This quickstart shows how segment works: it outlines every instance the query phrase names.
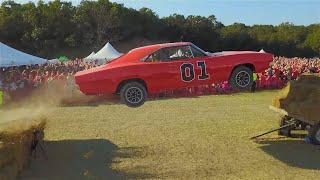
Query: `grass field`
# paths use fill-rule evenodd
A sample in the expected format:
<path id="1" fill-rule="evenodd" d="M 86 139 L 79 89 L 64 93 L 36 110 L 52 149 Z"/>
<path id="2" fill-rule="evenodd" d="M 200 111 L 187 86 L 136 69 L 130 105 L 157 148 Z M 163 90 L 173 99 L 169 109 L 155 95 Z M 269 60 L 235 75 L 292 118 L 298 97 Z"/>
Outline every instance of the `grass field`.
<path id="1" fill-rule="evenodd" d="M 22 179 L 103 179 L 130 178 L 209 179 L 319 179 L 320 173 L 320 155 L 319 147 L 305 143 L 300 139 L 277 138 L 276 132 L 259 142 L 249 140 L 250 137 L 278 126 L 279 115 L 269 110 L 268 107 L 277 91 L 265 91 L 253 94 L 245 93 L 230 95 L 208 96 L 150 101 L 140 108 L 135 109 L 117 104 L 105 104 L 86 106 L 60 107 L 50 114 L 46 131 L 46 140 L 45 144 L 48 160 L 42 157 L 40 152 L 38 160 L 33 160 L 27 170 L 22 173 Z"/>

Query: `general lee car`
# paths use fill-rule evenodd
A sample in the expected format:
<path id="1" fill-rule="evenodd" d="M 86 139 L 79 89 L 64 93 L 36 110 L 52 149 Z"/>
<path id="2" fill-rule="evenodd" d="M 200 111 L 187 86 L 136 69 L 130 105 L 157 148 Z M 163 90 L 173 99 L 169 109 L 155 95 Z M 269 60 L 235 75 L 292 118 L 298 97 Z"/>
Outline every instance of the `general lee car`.
<path id="1" fill-rule="evenodd" d="M 253 83 L 253 72 L 261 72 L 269 67 L 269 63 L 273 60 L 273 55 L 265 52 L 243 51 L 230 51 L 215 53 L 208 53 L 202 50 L 193 44 L 188 42 L 181 42 L 177 43 L 170 43 L 153 45 L 137 48 L 130 51 L 128 53 L 101 66 L 87 70 L 79 72 L 75 75 L 75 79 L 81 91 L 87 95 L 110 94 L 116 94 L 120 96 L 122 102 L 131 107 L 141 106 L 146 101 L 148 94 L 160 92 L 164 90 L 170 90 L 179 89 L 187 87 L 195 87 L 201 85 L 208 85 L 225 81 L 229 81 L 229 84 L 234 88 L 242 90 L 250 88 Z"/>

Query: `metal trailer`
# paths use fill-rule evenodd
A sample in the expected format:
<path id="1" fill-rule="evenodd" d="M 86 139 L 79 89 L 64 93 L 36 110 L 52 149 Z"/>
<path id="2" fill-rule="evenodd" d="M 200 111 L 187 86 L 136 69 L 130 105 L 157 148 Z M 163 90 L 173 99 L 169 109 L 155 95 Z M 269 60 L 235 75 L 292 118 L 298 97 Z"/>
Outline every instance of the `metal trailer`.
<path id="1" fill-rule="evenodd" d="M 267 132 L 251 138 L 252 139 L 254 139 L 270 133 L 273 132 L 278 131 L 278 134 L 284 136 L 291 137 L 291 131 L 294 130 L 307 130 L 312 143 L 316 144 L 320 144 L 320 115 L 319 116 L 319 121 L 311 121 L 298 114 L 296 114 L 288 113 L 286 110 L 277 108 L 273 106 L 269 106 L 269 110 L 270 109 L 282 115 L 283 116 L 280 120 L 279 125 L 280 127 L 276 129 L 271 130 Z M 320 113 L 320 109 L 319 108 L 319 113 Z"/>

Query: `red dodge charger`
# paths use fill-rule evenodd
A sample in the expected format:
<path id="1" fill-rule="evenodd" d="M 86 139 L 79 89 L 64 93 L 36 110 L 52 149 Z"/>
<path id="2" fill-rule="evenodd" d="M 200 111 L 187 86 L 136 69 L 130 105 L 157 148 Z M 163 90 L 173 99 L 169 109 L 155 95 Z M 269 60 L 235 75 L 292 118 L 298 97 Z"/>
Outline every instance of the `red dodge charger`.
<path id="1" fill-rule="evenodd" d="M 160 92 L 164 90 L 171 90 L 189 87 L 193 87 L 228 81 L 232 87 L 241 90 L 248 89 L 252 86 L 253 80 L 253 72 L 261 72 L 268 68 L 269 64 L 273 59 L 273 55 L 265 52 L 243 51 L 230 51 L 215 53 L 209 53 L 205 52 L 193 44 L 188 42 L 181 42 L 177 43 L 170 43 L 153 45 L 137 48 L 130 51 L 126 54 L 99 67 L 79 72 L 75 75 L 75 79 L 80 88 L 83 93 L 88 95 L 107 94 L 120 94 L 122 102 L 131 107 L 137 107 L 142 105 L 146 101 L 148 94 Z"/>

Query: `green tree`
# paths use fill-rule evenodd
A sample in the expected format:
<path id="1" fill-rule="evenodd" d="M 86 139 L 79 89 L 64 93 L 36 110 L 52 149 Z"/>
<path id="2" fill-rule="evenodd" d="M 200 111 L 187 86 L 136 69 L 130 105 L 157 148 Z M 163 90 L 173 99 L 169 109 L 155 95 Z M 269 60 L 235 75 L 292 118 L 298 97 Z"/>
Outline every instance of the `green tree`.
<path id="1" fill-rule="evenodd" d="M 144 8 L 137 10 L 131 8 L 127 8 L 120 4 L 104 0 L 93 1 L 89 0 L 82 0 L 80 4 L 75 6 L 70 2 L 55 0 L 47 3 L 41 0 L 35 4 L 31 2 L 22 4 L 9 0 L 2 3 L 0 7 L 0 41 L 23 51 L 49 58 L 58 56 L 62 54 L 74 56 L 81 56 L 86 55 L 93 50 L 99 50 L 107 41 L 116 42 L 125 42 L 131 39 L 137 38 L 141 38 L 158 41 L 189 41 L 196 44 L 205 50 L 210 51 L 235 50 L 258 50 L 263 49 L 276 55 L 289 56 L 303 56 L 308 57 L 319 56 L 320 27 L 319 23 L 308 26 L 297 26 L 291 23 L 286 22 L 277 26 L 267 25 L 260 25 L 246 26 L 245 24 L 237 23 L 231 25 L 225 26 L 212 15 L 207 17 L 199 16 L 185 16 L 178 14 L 174 14 L 167 17 L 159 18 L 155 12 L 148 8 Z"/>

